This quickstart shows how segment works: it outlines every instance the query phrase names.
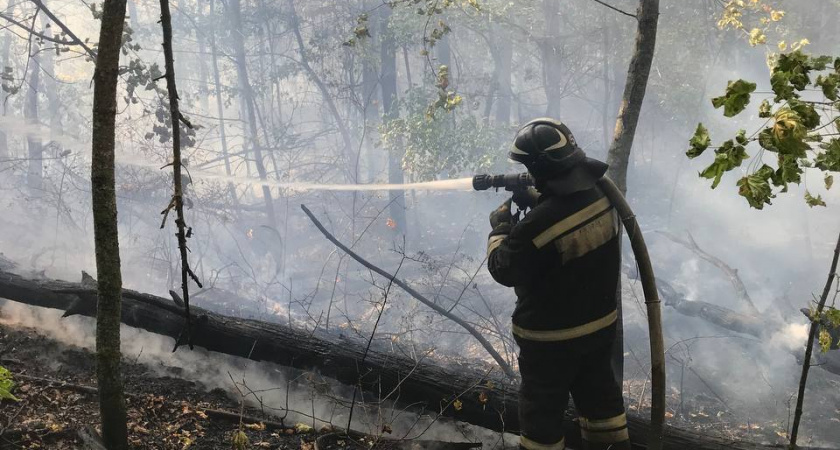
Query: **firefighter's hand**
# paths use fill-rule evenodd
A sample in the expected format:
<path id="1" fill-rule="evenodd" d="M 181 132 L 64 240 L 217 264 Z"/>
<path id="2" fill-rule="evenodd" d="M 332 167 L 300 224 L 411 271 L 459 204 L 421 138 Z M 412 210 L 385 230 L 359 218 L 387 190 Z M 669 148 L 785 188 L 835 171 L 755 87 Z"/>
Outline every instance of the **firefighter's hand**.
<path id="1" fill-rule="evenodd" d="M 489 217 L 491 227 L 494 229 L 498 228 L 501 225 L 506 224 L 510 225 L 513 219 L 511 212 L 511 199 L 509 199 L 492 212 Z"/>
<path id="2" fill-rule="evenodd" d="M 540 194 L 534 187 L 526 187 L 528 188 L 514 190 L 512 198 L 513 202 L 521 209 L 533 209 L 537 204 Z"/>

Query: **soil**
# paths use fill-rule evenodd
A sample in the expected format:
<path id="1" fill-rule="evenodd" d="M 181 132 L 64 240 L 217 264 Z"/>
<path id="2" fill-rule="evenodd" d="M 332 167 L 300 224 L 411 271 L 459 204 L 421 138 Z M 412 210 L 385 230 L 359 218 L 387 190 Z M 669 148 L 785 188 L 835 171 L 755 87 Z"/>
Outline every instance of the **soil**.
<path id="1" fill-rule="evenodd" d="M 407 440 L 403 441 L 399 440 L 377 439 L 368 436 L 357 434 L 348 435 L 345 433 L 331 433 L 320 436 L 316 440 L 315 450 L 468 450 L 481 447 L 481 443 L 459 442 L 445 442 L 418 440 Z"/>
<path id="2" fill-rule="evenodd" d="M 0 400 L 0 449 L 81 449 L 80 431 L 90 426 L 98 431 L 99 417 L 96 389 L 94 354 L 88 350 L 70 346 L 42 336 L 32 329 L 0 324 L 0 364 L 11 372 L 15 385 L 12 392 L 20 401 Z M 237 420 L 221 419 L 204 411 L 221 410 L 239 414 L 241 404 L 221 389 L 210 390 L 198 383 L 181 379 L 177 376 L 179 369 L 171 368 L 171 376 L 161 374 L 160 370 L 150 371 L 148 367 L 123 359 L 122 369 L 127 397 L 129 440 L 132 449 L 231 449 L 233 436 L 241 429 L 249 439 L 246 448 L 313 450 L 315 438 L 333 430 L 315 430 L 302 424 L 283 424 L 280 418 L 263 415 L 259 412 L 245 408 L 245 415 L 267 420 L 262 422 L 239 424 Z"/>

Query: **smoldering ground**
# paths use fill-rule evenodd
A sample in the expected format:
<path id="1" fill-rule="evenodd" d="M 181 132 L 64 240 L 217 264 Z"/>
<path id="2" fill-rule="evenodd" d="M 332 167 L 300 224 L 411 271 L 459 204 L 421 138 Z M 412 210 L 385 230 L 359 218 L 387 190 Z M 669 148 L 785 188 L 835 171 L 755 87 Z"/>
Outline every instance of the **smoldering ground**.
<path id="1" fill-rule="evenodd" d="M 737 124 L 722 119 L 708 99 L 721 94 L 730 78 L 767 79 L 764 52 L 754 52 L 733 36 L 715 31 L 713 2 L 664 1 L 659 43 L 629 170 L 629 199 L 646 234 L 659 279 L 673 284 L 689 301 L 701 301 L 745 311 L 728 278 L 717 268 L 656 233 L 659 229 L 681 236 L 690 231 L 701 248 L 735 268 L 766 323 L 767 336 L 759 338 L 731 332 L 663 306 L 668 357 L 669 413 L 679 416 L 681 403 L 691 426 L 709 421 L 738 426 L 759 422 L 773 434 L 786 429 L 801 363 L 794 356 L 803 352 L 805 319 L 800 313 L 824 283 L 832 245 L 840 225 L 840 191 L 826 191 L 813 171 L 763 211 L 750 210 L 733 185 L 739 174 L 729 174 L 715 191 L 697 175 L 708 160 L 687 161 L 683 152 L 698 121 L 706 123 L 716 141 L 762 122 L 745 113 Z M 266 134 L 281 160 L 270 184 L 280 207 L 282 242 L 262 240 L 262 200 L 237 104 L 209 111 L 194 100 L 187 110 L 194 122 L 205 127 L 189 157 L 195 170 L 189 196 L 196 206 L 186 213 L 196 233 L 191 245 L 202 281 L 238 295 L 238 303 L 209 303 L 199 295 L 194 302 L 225 314 L 301 324 L 368 337 L 380 307 L 385 283 L 334 250 L 299 212 L 298 203 L 306 203 L 340 237 L 370 260 L 400 275 L 434 300 L 455 307 L 456 312 L 484 326 L 493 343 L 515 362 L 508 325 L 515 298 L 510 290 L 496 286 L 482 264 L 486 246 L 487 214 L 506 198 L 505 192 L 407 192 L 408 233 L 406 243 L 389 228 L 389 193 L 303 192 L 295 184 L 349 183 L 338 170 L 325 168 L 341 150 L 332 122 L 323 125 L 323 105 L 317 104 L 314 86 L 297 73 L 277 88 L 286 109 L 304 105 Z M 20 119 L 21 96 L 12 96 L 0 127 L 9 137 L 9 158 L 0 161 L 0 250 L 24 269 L 75 281 L 81 269 L 94 273 L 88 177 L 88 120 L 67 114 L 64 133 Z M 160 213 L 172 195 L 165 166 L 169 149 L 155 139 L 143 139 L 154 123 L 140 106 L 127 106 L 120 116 L 117 162 L 121 252 L 125 287 L 163 295 L 180 282 L 172 227 L 160 230 Z M 606 157 L 631 48 L 633 23 L 596 4 L 570 3 L 561 17 L 580 39 L 557 48 L 567 52 L 570 85 L 584 84 L 588 90 L 565 94 L 556 109 L 591 156 Z M 184 349 L 170 355 L 171 341 L 123 327 L 126 357 L 138 356 L 152 367 L 179 366 L 186 377 L 235 392 L 228 371 L 270 391 L 265 396 L 285 408 L 285 377 L 273 367 Z M 378 334 L 450 355 L 488 360 L 480 348 L 464 333 L 403 294 L 392 289 Z M 639 286 L 627 279 L 624 288 L 628 405 L 646 404 L 647 333 Z M 837 377 L 815 368 L 812 373 L 805 403 L 806 431 L 816 442 L 837 443 Z M 492 58 L 476 48 L 473 35 L 456 26 L 452 41 L 460 52 L 457 87 L 479 80 L 462 93 L 479 115 L 488 78 L 482 75 Z M 497 128 L 510 133 L 492 148 L 507 149 L 517 123 L 546 114 L 547 106 L 530 67 L 514 73 L 518 111 Z M 54 320 L 55 312 L 18 313 L 18 318 L 58 337 L 91 348 L 88 319 Z M 159 61 L 157 27 L 156 5 L 140 1 L 131 17 L 144 61 Z M 63 145 L 45 158 L 44 190 L 34 193 L 25 187 L 27 138 Z M 359 137 L 362 181 L 386 181 L 387 153 Z M 67 103 L 88 104 L 91 66 L 75 61 L 73 83 L 62 93 Z M 232 176 L 224 174 L 220 163 L 197 166 L 220 157 L 222 143 L 216 137 L 216 113 L 225 112 L 230 151 L 246 154 L 235 158 Z M 220 97 L 229 102 L 231 93 L 199 90 L 190 73 L 176 73 L 183 96 Z M 208 53 L 194 53 L 191 27 L 180 23 L 186 42 L 177 56 L 187 63 L 202 63 Z M 837 34 L 829 31 L 811 37 L 813 52 L 832 53 L 838 48 Z M 818 16 L 820 4 L 790 1 L 778 2 L 793 15 Z M 581 46 L 611 34 L 609 66 L 596 67 L 602 57 L 600 45 Z M 801 199 L 806 189 L 824 196 L 829 208 L 808 208 Z M 294 408 L 305 412 L 313 406 L 305 388 L 294 392 Z M 89 19 L 89 11 L 81 4 L 65 5 L 75 20 Z M 17 80 L 23 72 L 24 45 L 13 51 Z M 495 171 L 522 170 L 504 164 L 502 151 L 493 155 Z M 534 47 L 529 43 L 516 51 L 518 64 L 525 64 Z M 330 418 L 332 401 L 318 402 L 315 415 Z M 228 182 L 233 183 L 238 204 L 225 203 Z M 425 67 L 426 61 L 408 55 L 405 66 Z M 355 132 L 376 134 L 375 126 L 363 122 Z M 610 3 L 630 11 L 635 3 L 624 0 Z M 326 31 L 311 17 L 313 37 Z M 473 174 L 444 172 L 435 176 L 459 178 Z M 444 155 L 464 150 L 454 146 L 440 149 Z M 708 22 L 702 34 L 688 27 Z M 221 76 L 235 86 L 231 69 Z M 840 22 L 824 16 L 826 25 Z"/>
<path id="2" fill-rule="evenodd" d="M 272 364 L 197 349 L 189 350 L 184 347 L 173 353 L 173 339 L 123 325 L 121 329 L 123 358 L 141 364 L 157 376 L 174 376 L 199 383 L 207 390 L 221 389 L 232 399 L 284 419 L 287 424 L 303 423 L 318 428 L 328 424 L 337 427 L 346 427 L 353 388 L 318 376 L 316 372 L 309 373 L 294 371 Z M 394 408 L 390 402 L 381 403 L 360 395 L 354 409 L 352 428 L 375 435 L 383 434 L 385 425 L 392 431 L 386 436 L 398 438 L 413 438 L 430 440 L 483 442 L 488 449 L 503 445 L 501 439 L 512 440 L 513 436 L 505 436 L 465 424 L 454 423 L 446 419 L 436 420 L 433 414 L 418 415 L 411 409 Z M 0 307 L 0 321 L 5 325 L 34 328 L 41 334 L 71 346 L 91 350 L 95 349 L 94 319 L 77 316 L 61 319 L 61 311 L 35 308 L 9 301 Z M 58 371 L 61 364 L 57 354 L 48 353 L 41 355 L 41 363 Z"/>

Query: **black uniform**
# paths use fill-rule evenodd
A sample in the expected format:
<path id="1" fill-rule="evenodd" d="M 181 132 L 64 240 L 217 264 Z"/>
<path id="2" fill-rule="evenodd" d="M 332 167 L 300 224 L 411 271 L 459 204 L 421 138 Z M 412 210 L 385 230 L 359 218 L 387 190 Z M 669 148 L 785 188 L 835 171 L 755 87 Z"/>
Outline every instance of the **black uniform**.
<path id="1" fill-rule="evenodd" d="M 521 430 L 521 446 L 530 450 L 559 450 L 565 447 L 561 425 L 571 392 L 580 417 L 582 436 L 591 448 L 630 448 L 621 388 L 618 384 L 610 362 L 612 345 L 616 332 L 618 284 L 620 280 L 620 223 L 617 213 L 600 189 L 596 187 L 565 195 L 543 193 L 536 207 L 514 226 L 503 222 L 492 231 L 488 244 L 488 265 L 490 273 L 501 284 L 515 288 L 518 299 L 513 316 L 513 332 L 520 349 L 519 365 L 522 378 L 519 407 Z"/>

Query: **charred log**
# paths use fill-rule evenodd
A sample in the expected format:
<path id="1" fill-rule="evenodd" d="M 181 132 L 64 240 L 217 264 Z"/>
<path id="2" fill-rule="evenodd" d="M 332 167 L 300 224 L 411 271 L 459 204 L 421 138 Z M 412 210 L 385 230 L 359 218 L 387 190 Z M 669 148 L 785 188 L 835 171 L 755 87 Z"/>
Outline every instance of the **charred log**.
<path id="1" fill-rule="evenodd" d="M 346 384 L 357 385 L 377 393 L 390 393 L 389 397 L 403 404 L 419 405 L 429 412 L 495 430 L 513 432 L 518 430 L 516 386 L 506 382 L 503 374 L 496 368 L 482 369 L 481 364 L 450 363 L 446 366 L 408 359 L 403 355 L 380 349 L 371 349 L 363 362 L 361 356 L 364 351 L 363 343 L 341 336 L 291 328 L 278 324 L 224 316 L 195 306 L 192 313 L 196 320 L 193 331 L 193 343 L 208 350 L 312 371 Z M 0 297 L 34 306 L 64 310 L 82 298 L 77 314 L 95 316 L 95 296 L 88 295 L 93 291 L 82 284 L 49 279 L 29 279 L 6 272 L 0 272 Z M 123 295 L 122 323 L 177 339 L 183 328 L 183 311 L 169 299 L 125 289 Z M 777 447 L 733 441 L 693 432 L 666 427 L 663 448 L 675 450 L 689 448 L 704 450 L 743 449 L 768 449 Z M 635 416 L 628 417 L 631 436 L 639 445 L 635 448 L 644 448 L 643 440 L 649 429 L 648 420 Z M 568 419 L 565 424 L 568 445 L 574 447 L 580 440 L 576 422 Z M 460 410 L 453 406 L 455 399 L 460 401 Z"/>

